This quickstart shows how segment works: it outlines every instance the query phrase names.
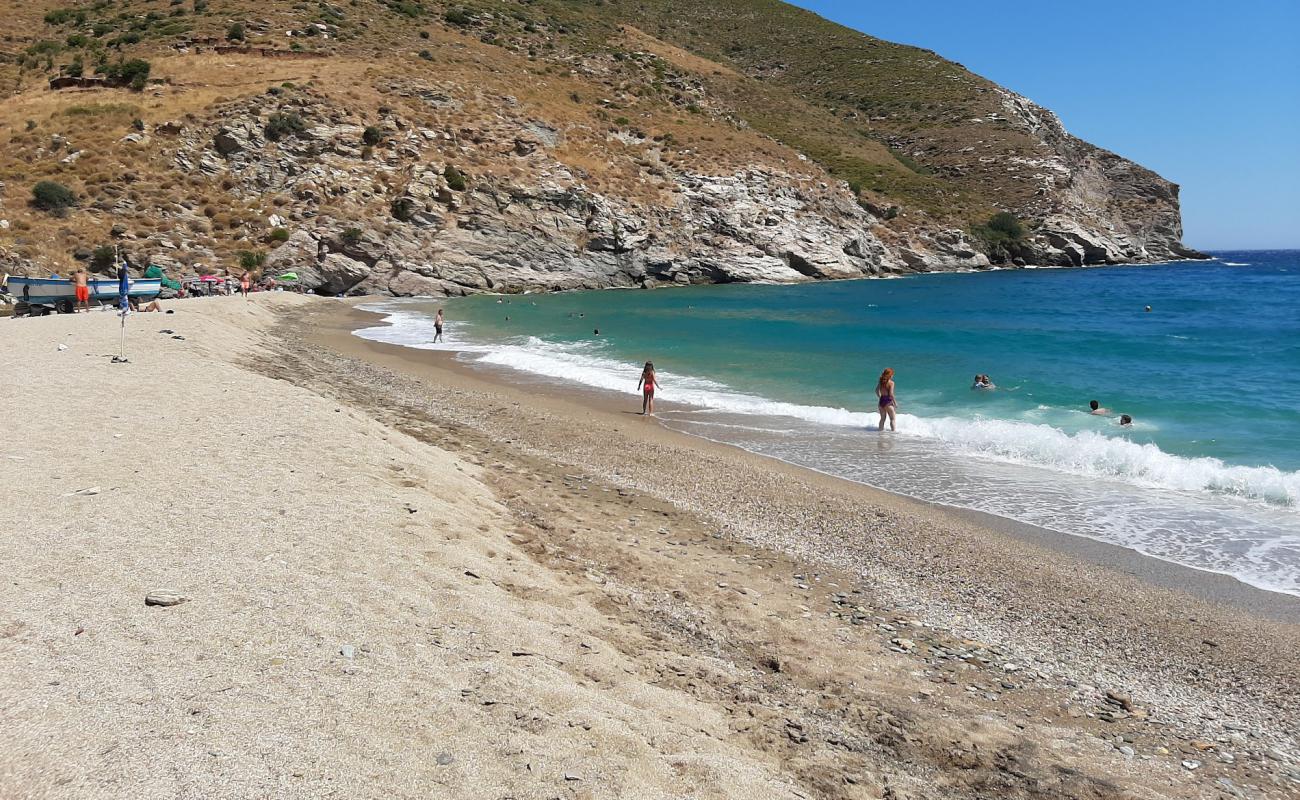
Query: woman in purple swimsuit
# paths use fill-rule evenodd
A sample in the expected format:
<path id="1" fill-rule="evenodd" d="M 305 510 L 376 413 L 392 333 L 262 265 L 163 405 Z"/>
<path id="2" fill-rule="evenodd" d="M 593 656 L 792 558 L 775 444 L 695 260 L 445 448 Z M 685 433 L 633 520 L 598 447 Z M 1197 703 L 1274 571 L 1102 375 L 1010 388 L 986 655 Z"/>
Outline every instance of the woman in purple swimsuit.
<path id="1" fill-rule="evenodd" d="M 875 392 L 878 398 L 878 405 L 880 417 L 878 429 L 883 431 L 887 417 L 889 421 L 891 431 L 895 431 L 895 411 L 896 407 L 895 392 L 895 386 L 893 378 L 894 372 L 893 368 L 886 368 L 881 374 Z"/>

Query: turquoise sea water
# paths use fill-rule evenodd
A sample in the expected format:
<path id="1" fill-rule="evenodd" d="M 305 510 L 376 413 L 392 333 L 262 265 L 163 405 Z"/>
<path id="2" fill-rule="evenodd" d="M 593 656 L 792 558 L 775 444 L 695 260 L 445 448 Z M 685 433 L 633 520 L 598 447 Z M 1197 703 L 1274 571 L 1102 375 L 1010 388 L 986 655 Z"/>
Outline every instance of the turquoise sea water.
<path id="1" fill-rule="evenodd" d="M 448 314 L 447 345 L 478 364 L 627 393 L 633 406 L 640 363 L 653 359 L 660 375 L 661 420 L 670 426 L 909 495 L 980 510 L 1128 546 L 1159 557 L 1230 574 L 1268 588 L 1300 594 L 1300 251 L 1222 253 L 1212 262 L 1073 270 L 1020 270 L 797 285 L 725 285 L 674 289 L 385 302 L 388 322 L 361 335 L 417 347 L 430 347 L 432 311 L 441 304 Z M 897 435 L 876 433 L 874 381 L 885 366 L 895 368 L 900 417 Z M 969 387 L 975 372 L 990 374 L 998 389 L 978 392 Z M 1106 418 L 1087 414 L 1090 398 L 1115 412 Z M 1131 429 L 1117 425 L 1119 412 L 1134 416 Z"/>

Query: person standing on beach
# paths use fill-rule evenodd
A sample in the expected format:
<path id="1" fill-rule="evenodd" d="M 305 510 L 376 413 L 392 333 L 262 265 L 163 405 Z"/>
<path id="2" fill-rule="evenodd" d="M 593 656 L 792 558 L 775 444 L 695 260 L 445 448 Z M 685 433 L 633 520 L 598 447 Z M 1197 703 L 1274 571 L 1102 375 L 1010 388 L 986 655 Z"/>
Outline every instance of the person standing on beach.
<path id="1" fill-rule="evenodd" d="M 651 361 L 646 361 L 637 389 L 643 391 L 643 409 L 641 413 L 644 416 L 654 416 L 654 396 L 657 383 L 654 365 Z"/>
<path id="2" fill-rule="evenodd" d="M 248 300 L 248 295 L 250 290 L 252 278 L 251 270 L 246 269 L 242 274 L 240 280 L 240 291 L 246 301 Z"/>
<path id="3" fill-rule="evenodd" d="M 885 368 L 880 377 L 875 392 L 878 398 L 878 406 L 880 417 L 878 430 L 883 431 L 887 417 L 889 422 L 891 431 L 896 431 L 895 413 L 896 409 L 895 386 L 893 378 L 894 372 L 893 368 Z"/>
<path id="4" fill-rule="evenodd" d="M 90 310 L 89 302 L 90 294 L 88 283 L 88 276 L 87 272 L 83 266 L 78 266 L 73 275 L 75 297 L 75 301 L 74 311 L 78 311 L 84 308 L 88 313 Z"/>
<path id="5" fill-rule="evenodd" d="M 435 328 L 435 336 L 432 343 L 440 343 L 443 339 L 444 314 L 442 308 L 438 308 L 436 314 L 434 322 Z"/>

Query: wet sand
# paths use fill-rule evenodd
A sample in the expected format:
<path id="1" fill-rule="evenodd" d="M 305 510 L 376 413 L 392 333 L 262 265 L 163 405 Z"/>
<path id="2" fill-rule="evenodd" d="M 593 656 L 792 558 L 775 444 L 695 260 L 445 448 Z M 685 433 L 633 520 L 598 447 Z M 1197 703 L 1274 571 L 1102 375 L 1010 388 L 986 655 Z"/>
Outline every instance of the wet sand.
<path id="1" fill-rule="evenodd" d="M 820 473 L 726 445 L 653 425 L 626 429 L 627 435 L 659 438 L 681 446 L 723 451 L 761 461 L 768 470 L 788 470 L 811 482 L 828 481 L 841 491 L 857 491 L 868 499 L 918 513 L 937 514 L 962 523 L 982 527 L 997 535 L 1019 539 L 1140 580 L 1151 585 L 1186 592 L 1200 600 L 1231 606 L 1262 617 L 1286 623 L 1300 623 L 1300 597 L 1259 589 L 1228 575 L 1199 570 L 1149 556 L 1118 545 L 1043 528 L 975 510 L 952 507 L 900 495 Z M 383 316 L 349 306 L 347 310 L 323 322 L 310 338 L 317 343 L 353 357 L 444 384 L 452 379 L 465 388 L 506 393 L 536 406 L 557 407 L 570 414 L 584 414 L 591 411 L 640 418 L 635 397 L 549 380 L 501 367 L 473 367 L 449 351 L 417 350 L 352 336 L 356 329 L 382 324 Z M 674 408 L 673 402 L 660 399 L 657 405 L 666 410 Z"/>

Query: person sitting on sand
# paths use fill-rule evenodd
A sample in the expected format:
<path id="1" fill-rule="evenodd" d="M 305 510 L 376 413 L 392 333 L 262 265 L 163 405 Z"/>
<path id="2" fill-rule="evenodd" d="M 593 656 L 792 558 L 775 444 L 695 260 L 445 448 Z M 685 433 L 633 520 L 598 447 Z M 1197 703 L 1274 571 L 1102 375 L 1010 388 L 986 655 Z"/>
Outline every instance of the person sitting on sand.
<path id="1" fill-rule="evenodd" d="M 652 361 L 646 361 L 637 389 L 643 391 L 643 408 L 641 414 L 645 416 L 654 416 L 654 396 L 657 383 L 655 369 Z"/>
<path id="2" fill-rule="evenodd" d="M 438 308 L 436 314 L 434 322 L 435 328 L 435 335 L 433 339 L 433 343 L 440 343 L 443 339 L 444 313 L 442 308 Z"/>
<path id="3" fill-rule="evenodd" d="M 83 310 L 90 312 L 89 298 L 90 300 L 90 292 L 88 284 L 88 274 L 84 267 L 78 266 L 73 275 L 73 279 L 76 303 L 73 312 Z"/>
<path id="4" fill-rule="evenodd" d="M 1097 400 L 1091 400 L 1089 404 L 1091 411 L 1090 410 L 1091 415 L 1102 416 L 1108 415 L 1112 412 L 1109 409 L 1101 407 Z"/>
<path id="5" fill-rule="evenodd" d="M 127 298 L 132 311 L 143 313 L 154 312 L 162 312 L 163 310 L 157 298 L 147 304 L 143 305 L 135 298 Z"/>
<path id="6" fill-rule="evenodd" d="M 875 392 L 878 399 L 878 406 L 880 417 L 878 430 L 883 431 L 887 417 L 889 422 L 891 431 L 896 431 L 895 412 L 897 407 L 895 395 L 895 384 L 893 378 L 894 372 L 893 368 L 886 368 L 880 376 Z"/>

